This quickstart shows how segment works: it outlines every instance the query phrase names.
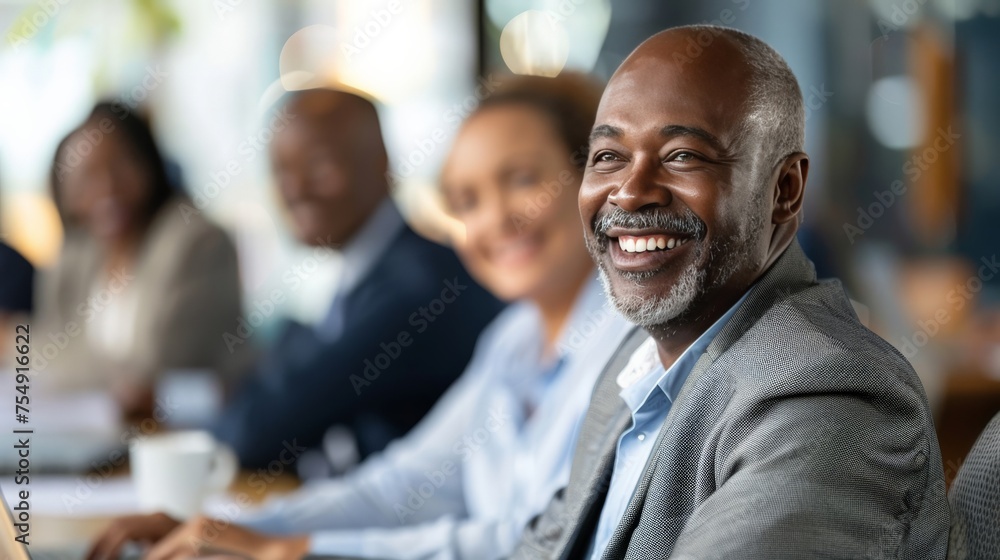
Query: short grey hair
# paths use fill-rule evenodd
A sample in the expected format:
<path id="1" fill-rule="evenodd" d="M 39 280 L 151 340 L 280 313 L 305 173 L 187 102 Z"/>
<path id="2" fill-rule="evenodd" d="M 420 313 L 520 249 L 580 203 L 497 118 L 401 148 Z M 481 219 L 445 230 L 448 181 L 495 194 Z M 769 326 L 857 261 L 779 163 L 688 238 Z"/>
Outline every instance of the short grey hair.
<path id="1" fill-rule="evenodd" d="M 684 27 L 696 32 L 707 31 L 714 35 L 727 37 L 734 43 L 750 67 L 751 73 L 745 119 L 740 135 L 741 142 L 748 142 L 752 149 L 755 143 L 760 149 L 754 162 L 754 177 L 760 177 L 759 173 L 767 173 L 784 157 L 804 150 L 805 124 L 805 115 L 803 99 L 796 77 L 783 57 L 772 47 L 758 38 L 745 32 L 728 27 L 711 25 L 693 25 Z M 758 164 L 764 167 L 758 170 Z"/>

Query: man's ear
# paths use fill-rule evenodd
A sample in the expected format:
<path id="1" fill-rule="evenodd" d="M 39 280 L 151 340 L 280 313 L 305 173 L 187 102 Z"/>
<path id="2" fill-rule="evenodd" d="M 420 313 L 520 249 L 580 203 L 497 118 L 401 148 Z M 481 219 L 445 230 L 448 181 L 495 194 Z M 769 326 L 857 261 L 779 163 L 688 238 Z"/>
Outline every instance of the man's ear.
<path id="1" fill-rule="evenodd" d="M 809 159 L 805 153 L 798 152 L 788 156 L 779 166 L 774 187 L 772 219 L 772 223 L 778 225 L 790 222 L 797 217 L 802 207 L 809 166 Z"/>

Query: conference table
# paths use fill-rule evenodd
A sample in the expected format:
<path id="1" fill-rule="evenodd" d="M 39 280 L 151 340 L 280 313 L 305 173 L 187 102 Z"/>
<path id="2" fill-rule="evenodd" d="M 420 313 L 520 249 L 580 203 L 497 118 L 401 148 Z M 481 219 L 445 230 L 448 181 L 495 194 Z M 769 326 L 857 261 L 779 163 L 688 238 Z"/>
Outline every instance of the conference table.
<path id="1" fill-rule="evenodd" d="M 47 548 L 79 547 L 81 543 L 91 542 L 116 516 L 139 512 L 134 499 L 134 493 L 127 467 L 105 478 L 93 478 L 94 473 L 79 475 L 41 475 L 32 479 L 31 541 L 32 547 Z M 226 493 L 210 497 L 206 501 L 206 514 L 211 515 L 211 511 L 232 511 L 233 504 L 248 504 L 257 505 L 269 498 L 291 492 L 299 486 L 299 480 L 287 472 L 270 477 L 266 485 L 260 485 L 259 478 L 253 479 L 255 472 L 243 471 L 236 477 Z M 81 493 L 81 488 L 88 488 L 88 475 L 91 481 L 99 480 L 100 484 L 92 490 L 92 494 Z M 9 497 L 11 493 L 8 485 L 4 484 L 4 495 Z M 251 480 L 259 481 L 251 484 Z"/>
<path id="2" fill-rule="evenodd" d="M 205 412 L 188 405 L 199 401 L 190 395 L 210 395 L 219 392 L 204 375 L 178 375 L 160 382 L 157 398 L 148 411 L 131 416 L 123 415 L 109 393 L 99 390 L 64 393 L 48 392 L 35 381 L 30 386 L 30 421 L 23 424 L 16 422 L 12 403 L 0 421 L 9 438 L 0 449 L 0 489 L 12 508 L 17 507 L 19 491 L 29 491 L 30 541 L 33 548 L 78 548 L 81 543 L 89 543 L 117 516 L 141 513 L 128 465 L 128 451 L 124 444 L 138 437 L 147 437 L 195 428 L 178 422 L 198 420 Z M 299 483 L 293 472 L 283 465 L 269 472 L 244 471 L 237 473 L 226 492 L 206 497 L 205 513 L 236 511 L 234 505 L 242 510 L 298 488 Z M 11 404 L 17 395 L 14 371 L 0 365 L 0 399 Z M 16 471 L 19 460 L 16 444 L 18 437 L 29 438 L 28 471 L 20 482 Z M 156 407 L 165 402 L 169 404 L 169 414 L 164 414 Z"/>

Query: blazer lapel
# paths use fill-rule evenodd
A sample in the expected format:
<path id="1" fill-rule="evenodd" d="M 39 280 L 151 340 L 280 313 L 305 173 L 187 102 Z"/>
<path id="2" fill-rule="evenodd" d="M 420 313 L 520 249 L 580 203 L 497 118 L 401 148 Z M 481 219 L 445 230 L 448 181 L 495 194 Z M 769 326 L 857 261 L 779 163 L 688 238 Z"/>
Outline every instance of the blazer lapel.
<path id="1" fill-rule="evenodd" d="M 616 528 L 601 559 L 624 558 L 631 535 L 638 523 L 641 512 L 648 494 L 648 490 L 657 466 L 660 455 L 659 450 L 673 420 L 676 416 L 672 408 L 659 432 L 651 454 L 645 466 L 635 491 L 622 518 Z M 701 356 L 691 371 L 690 376 L 700 375 L 704 371 L 710 367 L 713 361 L 707 353 Z"/>
<path id="2" fill-rule="evenodd" d="M 583 537 L 579 540 L 575 534 L 570 542 L 580 540 L 573 547 L 573 553 L 569 557 L 581 557 L 589 545 L 594 533 L 599 516 L 611 482 L 618 439 L 628 426 L 632 418 L 624 406 L 602 425 L 603 431 L 600 437 L 594 438 L 588 450 L 587 465 L 582 465 L 580 471 L 587 479 L 581 482 L 587 486 L 580 486 L 588 489 L 579 509 L 571 518 L 577 520 L 576 526 L 571 529 Z"/>
<path id="3" fill-rule="evenodd" d="M 596 384 L 588 410 L 581 429 L 574 455 L 567 492 L 580 492 L 578 496 L 568 495 L 563 497 L 566 507 L 563 528 L 567 536 L 566 545 L 560 556 L 564 558 L 581 555 L 588 545 L 593 532 L 591 525 L 596 523 L 595 510 L 598 515 L 610 484 L 618 438 L 627 427 L 631 417 L 626 406 L 619 396 L 617 377 L 635 350 L 649 335 L 643 330 L 636 327 L 619 348 Z"/>

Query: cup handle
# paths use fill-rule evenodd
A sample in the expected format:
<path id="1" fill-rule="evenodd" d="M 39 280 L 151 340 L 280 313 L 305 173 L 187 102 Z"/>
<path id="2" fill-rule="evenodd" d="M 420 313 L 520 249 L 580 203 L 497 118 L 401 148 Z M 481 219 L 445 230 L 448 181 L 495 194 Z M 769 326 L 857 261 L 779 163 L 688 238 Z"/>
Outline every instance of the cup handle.
<path id="1" fill-rule="evenodd" d="M 209 492 L 219 492 L 227 489 L 234 479 L 238 471 L 239 465 L 239 461 L 233 450 L 229 447 L 222 444 L 218 444 L 213 459 L 212 471 L 209 475 L 206 486 Z"/>

